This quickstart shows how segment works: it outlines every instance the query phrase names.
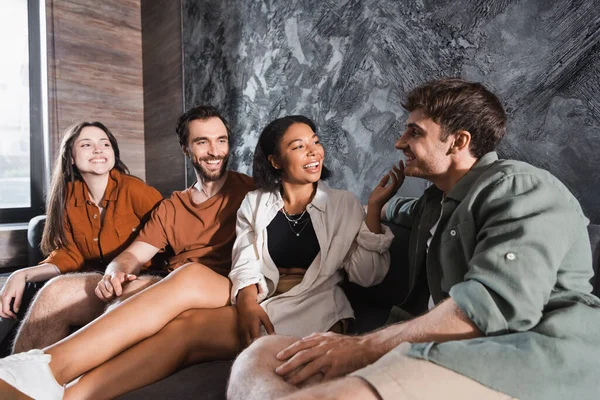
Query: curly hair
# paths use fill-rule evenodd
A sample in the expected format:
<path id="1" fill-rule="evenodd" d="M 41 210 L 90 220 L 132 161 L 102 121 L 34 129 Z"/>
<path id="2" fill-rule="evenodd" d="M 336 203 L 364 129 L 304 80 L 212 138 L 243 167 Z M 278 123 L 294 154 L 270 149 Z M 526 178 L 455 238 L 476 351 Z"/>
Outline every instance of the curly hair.
<path id="1" fill-rule="evenodd" d="M 268 157 L 272 155 L 277 156 L 280 152 L 281 141 L 285 133 L 291 125 L 298 123 L 307 124 L 316 134 L 316 124 L 310 119 L 301 115 L 292 115 L 279 118 L 271 122 L 264 128 L 259 137 L 254 154 L 253 165 L 253 178 L 257 189 L 265 191 L 272 191 L 280 188 L 281 174 L 281 170 L 275 169 L 269 161 Z M 331 176 L 330 171 L 323 165 L 320 179 L 325 180 Z"/>

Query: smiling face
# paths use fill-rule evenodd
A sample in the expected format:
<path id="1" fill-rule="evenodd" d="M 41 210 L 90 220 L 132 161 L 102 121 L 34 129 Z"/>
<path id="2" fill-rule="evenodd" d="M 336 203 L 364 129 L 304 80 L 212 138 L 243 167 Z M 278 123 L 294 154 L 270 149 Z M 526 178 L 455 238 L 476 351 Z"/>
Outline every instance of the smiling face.
<path id="1" fill-rule="evenodd" d="M 314 183 L 320 179 L 323 165 L 324 155 L 324 150 L 315 132 L 307 125 L 303 123 L 293 123 L 284 133 L 279 144 L 279 154 L 277 157 L 269 156 L 269 160 L 275 169 L 282 169 L 282 179 L 288 183 L 301 184 Z"/>
<path id="2" fill-rule="evenodd" d="M 409 117 L 406 123 L 406 129 L 395 145 L 396 148 L 403 151 L 406 158 L 404 174 L 408 176 L 419 177 L 435 182 L 437 178 L 441 177 L 448 173 L 451 165 L 450 147 L 451 145 L 451 136 L 444 141 L 441 140 L 442 131 L 441 126 L 425 115 L 421 109 L 416 109 L 410 113 Z"/>
<path id="3" fill-rule="evenodd" d="M 81 131 L 77 138 L 73 142 L 71 154 L 72 156 L 72 162 L 77 168 L 80 174 L 84 177 L 86 174 L 101 175 L 109 173 L 115 165 L 115 154 L 110 141 L 106 133 L 100 128 L 93 126 L 86 126 Z"/>
<path id="4" fill-rule="evenodd" d="M 183 147 L 183 151 L 190 159 L 199 177 L 205 181 L 216 181 L 223 177 L 226 171 L 227 164 L 229 157 L 229 143 L 227 129 L 221 120 L 216 117 L 212 117 L 206 120 L 194 120 L 189 123 L 189 133 L 187 146 Z"/>

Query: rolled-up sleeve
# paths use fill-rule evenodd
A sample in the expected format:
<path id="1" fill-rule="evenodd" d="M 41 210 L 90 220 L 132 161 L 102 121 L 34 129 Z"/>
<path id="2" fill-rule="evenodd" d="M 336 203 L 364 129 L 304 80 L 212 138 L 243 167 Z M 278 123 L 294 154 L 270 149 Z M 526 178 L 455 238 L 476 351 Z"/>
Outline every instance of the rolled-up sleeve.
<path id="1" fill-rule="evenodd" d="M 358 232 L 355 240 L 344 260 L 343 267 L 348 274 L 349 280 L 363 286 L 370 286 L 381 282 L 385 277 L 389 269 L 390 258 L 389 249 L 394 236 L 390 228 L 384 225 L 381 226 L 382 230 L 382 234 L 376 234 L 370 231 L 364 221 L 364 211 L 359 202 L 353 195 L 348 204 L 347 209 L 344 214 L 347 215 L 347 219 L 362 221 L 358 226 Z"/>
<path id="2" fill-rule="evenodd" d="M 175 212 L 175 208 L 171 200 L 167 199 L 159 203 L 157 207 L 152 211 L 150 217 L 137 236 L 136 241 L 141 241 L 149 244 L 159 249 L 165 249 L 169 244 L 166 227 L 170 227 L 171 221 L 173 218 Z"/>
<path id="3" fill-rule="evenodd" d="M 148 220 L 152 212 L 163 199 L 162 195 L 154 188 L 145 184 L 139 186 L 139 193 L 131 193 L 131 204 L 133 208 L 133 211 L 138 218 L 143 223 Z"/>
<path id="4" fill-rule="evenodd" d="M 503 302 L 498 298 L 495 299 L 486 286 L 474 280 L 469 280 L 453 286 L 450 291 L 450 295 L 467 317 L 483 332 L 487 334 L 491 334 L 495 333 L 499 334 L 508 332 L 509 327 L 508 322 L 498 304 Z"/>
<path id="5" fill-rule="evenodd" d="M 584 216 L 555 185 L 529 174 L 514 174 L 506 177 L 493 185 L 485 195 L 486 199 L 477 216 L 483 223 L 477 234 L 477 242 L 463 281 L 453 286 L 449 293 L 459 307 L 479 328 L 485 335 L 495 335 L 528 330 L 538 323 L 555 283 L 557 270 L 574 240 L 581 240 L 574 234 Z"/>
<path id="6" fill-rule="evenodd" d="M 237 214 L 236 231 L 236 239 L 233 246 L 232 255 L 232 268 L 228 278 L 232 281 L 231 298 L 231 303 L 236 304 L 238 291 L 246 287 L 255 284 L 258 286 L 258 292 L 257 301 L 260 302 L 266 298 L 268 294 L 268 286 L 265 278 L 261 271 L 261 265 L 253 221 L 251 206 L 248 195 L 247 195 L 240 207 Z"/>
<path id="7" fill-rule="evenodd" d="M 419 204 L 419 198 L 400 197 L 396 196 L 389 200 L 385 209 L 385 220 L 407 228 L 411 228 L 413 224 L 415 214 Z"/>
<path id="8" fill-rule="evenodd" d="M 84 264 L 84 258 L 73 237 L 72 230 L 68 222 L 65 225 L 65 242 L 61 248 L 56 249 L 44 260 L 39 263 L 40 264 L 48 263 L 56 266 L 62 274 L 70 272 L 80 271 Z"/>

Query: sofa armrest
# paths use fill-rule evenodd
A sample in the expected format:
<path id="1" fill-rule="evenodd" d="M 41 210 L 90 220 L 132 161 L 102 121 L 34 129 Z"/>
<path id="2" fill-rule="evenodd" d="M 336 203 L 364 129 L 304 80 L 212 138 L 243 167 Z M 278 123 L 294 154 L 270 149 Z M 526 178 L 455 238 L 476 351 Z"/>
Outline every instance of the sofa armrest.
<path id="1" fill-rule="evenodd" d="M 45 258 L 40 248 L 43 230 L 45 225 L 46 217 L 45 215 L 40 215 L 33 218 L 29 221 L 27 234 L 28 244 L 28 266 L 36 265 L 40 262 Z"/>

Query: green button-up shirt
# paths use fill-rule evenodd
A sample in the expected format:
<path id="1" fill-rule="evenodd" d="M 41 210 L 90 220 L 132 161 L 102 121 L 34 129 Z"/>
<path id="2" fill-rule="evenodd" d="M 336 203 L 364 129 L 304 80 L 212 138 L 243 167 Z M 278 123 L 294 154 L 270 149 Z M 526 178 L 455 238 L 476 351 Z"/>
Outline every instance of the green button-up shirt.
<path id="1" fill-rule="evenodd" d="M 418 199 L 394 198 L 387 207 L 387 219 L 411 228 L 409 263 L 410 295 L 401 307 L 415 314 L 426 310 L 426 302 L 430 294 L 436 304 L 449 295 L 483 333 L 483 337 L 470 340 L 413 344 L 409 355 L 431 361 L 460 373 L 496 390 L 519 398 L 562 399 L 600 399 L 600 300 L 592 295 L 589 281 L 593 274 L 590 245 L 586 227 L 588 222 L 577 201 L 564 185 L 549 173 L 525 163 L 498 159 L 496 153 L 488 153 L 445 195 L 433 185 Z M 431 229 L 439 217 L 439 223 L 427 252 L 426 243 Z"/>

